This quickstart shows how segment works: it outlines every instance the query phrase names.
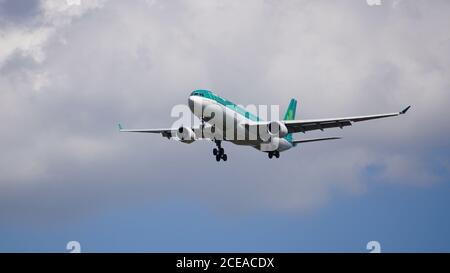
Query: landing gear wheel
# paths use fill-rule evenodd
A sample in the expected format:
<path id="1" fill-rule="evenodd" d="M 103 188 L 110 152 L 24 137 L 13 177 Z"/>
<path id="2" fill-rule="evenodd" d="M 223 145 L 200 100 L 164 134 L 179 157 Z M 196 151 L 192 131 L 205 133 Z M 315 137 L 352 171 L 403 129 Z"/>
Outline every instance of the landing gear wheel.
<path id="1" fill-rule="evenodd" d="M 271 160 L 273 156 L 273 154 L 274 153 L 270 152 L 269 151 L 268 156 Z"/>
<path id="2" fill-rule="evenodd" d="M 218 147 L 213 149 L 213 154 L 215 157 L 217 162 L 218 162 L 222 159 L 223 161 L 227 161 L 227 155 L 226 155 L 224 150 L 221 146 L 221 140 L 215 140 L 215 144 Z"/>
<path id="3" fill-rule="evenodd" d="M 277 152 L 274 152 L 275 157 L 278 158 L 280 157 L 280 155 L 279 151 L 275 151 Z"/>

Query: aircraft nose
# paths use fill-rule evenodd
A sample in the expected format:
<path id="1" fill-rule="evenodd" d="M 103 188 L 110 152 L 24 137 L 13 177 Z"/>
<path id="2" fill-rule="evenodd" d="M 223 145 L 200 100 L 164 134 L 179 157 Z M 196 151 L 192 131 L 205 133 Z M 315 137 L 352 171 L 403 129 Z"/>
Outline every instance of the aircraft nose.
<path id="1" fill-rule="evenodd" d="M 203 99 L 201 97 L 197 96 L 190 96 L 188 100 L 189 108 L 190 108 L 192 112 L 198 111 L 202 111 L 203 109 Z"/>
<path id="2" fill-rule="evenodd" d="M 191 110 L 192 112 L 194 108 L 194 103 L 193 96 L 190 96 L 188 100 L 188 105 Z"/>

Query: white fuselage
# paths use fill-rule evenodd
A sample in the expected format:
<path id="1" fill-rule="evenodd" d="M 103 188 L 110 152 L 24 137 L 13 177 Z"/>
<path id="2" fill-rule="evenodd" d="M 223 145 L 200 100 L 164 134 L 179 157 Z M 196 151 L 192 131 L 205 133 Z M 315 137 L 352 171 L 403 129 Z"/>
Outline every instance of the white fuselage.
<path id="1" fill-rule="evenodd" d="M 189 107 L 193 114 L 199 118 L 204 120 L 215 127 L 215 136 L 238 145 L 244 145 L 251 146 L 262 151 L 279 151 L 279 152 L 287 150 L 293 147 L 292 143 L 291 143 L 284 138 L 277 138 L 276 145 L 269 145 L 270 143 L 259 138 L 257 134 L 256 135 L 249 131 L 244 125 L 253 122 L 243 115 L 225 106 L 218 103 L 214 100 L 208 98 L 197 96 L 189 96 Z M 211 124 L 208 119 L 208 114 L 212 108 L 214 113 L 218 113 L 222 118 L 214 119 L 214 124 Z M 240 136 L 246 136 L 244 137 L 238 137 Z"/>

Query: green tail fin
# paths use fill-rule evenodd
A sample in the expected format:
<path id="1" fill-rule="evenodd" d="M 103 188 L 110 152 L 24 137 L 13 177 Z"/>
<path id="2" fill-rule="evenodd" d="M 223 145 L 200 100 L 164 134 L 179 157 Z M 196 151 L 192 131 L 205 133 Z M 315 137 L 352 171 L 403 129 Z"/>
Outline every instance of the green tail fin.
<path id="1" fill-rule="evenodd" d="M 296 109 L 297 105 L 297 100 L 293 99 L 291 99 L 291 100 L 288 107 L 284 117 L 284 120 L 294 120 L 295 118 Z M 292 143 L 292 134 L 290 133 L 285 136 L 285 139 Z"/>

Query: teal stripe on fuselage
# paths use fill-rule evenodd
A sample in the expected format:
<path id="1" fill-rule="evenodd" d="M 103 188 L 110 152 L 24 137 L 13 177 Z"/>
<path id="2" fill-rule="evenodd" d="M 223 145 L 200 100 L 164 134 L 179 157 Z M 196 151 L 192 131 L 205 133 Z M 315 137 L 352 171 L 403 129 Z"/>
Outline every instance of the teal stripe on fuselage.
<path id="1" fill-rule="evenodd" d="M 257 116 L 247 111 L 243 108 L 230 101 L 227 100 L 219 96 L 208 90 L 196 90 L 191 93 L 191 95 L 195 95 L 200 96 L 211 99 L 215 101 L 219 104 L 224 106 L 234 111 L 248 119 L 252 121 L 261 121 L 261 119 Z"/>

